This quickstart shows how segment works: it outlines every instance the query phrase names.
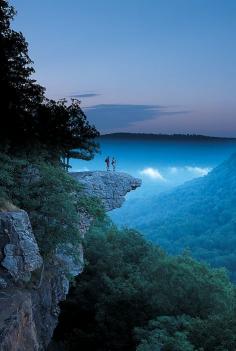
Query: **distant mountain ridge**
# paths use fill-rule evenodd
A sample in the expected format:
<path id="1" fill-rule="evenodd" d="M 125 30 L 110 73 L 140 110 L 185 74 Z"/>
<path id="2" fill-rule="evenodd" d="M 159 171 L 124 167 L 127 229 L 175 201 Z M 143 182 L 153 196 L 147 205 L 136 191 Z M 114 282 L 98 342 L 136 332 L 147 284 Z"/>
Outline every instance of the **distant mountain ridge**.
<path id="1" fill-rule="evenodd" d="M 203 135 L 193 134 L 166 134 L 144 133 L 129 133 L 123 132 L 121 133 L 115 133 L 103 134 L 99 137 L 102 139 L 131 139 L 135 140 L 139 139 L 146 140 L 174 140 L 186 140 L 205 141 L 209 140 L 220 141 L 224 140 L 229 141 L 236 140 L 236 138 L 230 137 L 220 137 Z"/>

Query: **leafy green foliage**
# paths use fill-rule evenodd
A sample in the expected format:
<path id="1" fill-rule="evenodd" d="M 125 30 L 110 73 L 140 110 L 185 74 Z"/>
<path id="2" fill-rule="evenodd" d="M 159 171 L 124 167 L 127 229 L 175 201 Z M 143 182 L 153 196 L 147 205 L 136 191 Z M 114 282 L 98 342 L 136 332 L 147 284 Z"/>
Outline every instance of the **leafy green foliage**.
<path id="1" fill-rule="evenodd" d="M 0 187 L 1 209 L 7 209 L 8 203 L 12 203 L 17 207 L 26 210 L 29 214 L 33 230 L 43 255 L 48 257 L 53 252 L 58 244 L 66 242 L 76 243 L 80 240 L 79 225 L 79 219 L 78 209 L 82 208 L 90 214 L 102 218 L 104 214 L 103 208 L 97 199 L 90 199 L 81 195 L 81 185 L 76 181 L 59 166 L 49 164 L 41 159 L 35 161 L 11 157 L 4 154 L 0 154 Z"/>
<path id="2" fill-rule="evenodd" d="M 55 338 L 64 341 L 65 350 L 73 351 L 78 349 L 82 350 L 134 350 L 138 347 L 138 351 L 165 350 L 180 350 L 191 351 L 203 346 L 208 342 L 208 336 L 201 333 L 197 324 L 201 323 L 206 326 L 210 332 L 213 327 L 211 320 L 215 323 L 214 327 L 222 328 L 226 327 L 228 331 L 223 338 L 225 343 L 233 341 L 234 321 L 220 316 L 235 315 L 235 288 L 229 281 L 224 271 L 211 269 L 207 266 L 197 262 L 186 254 L 175 257 L 168 256 L 156 246 L 148 242 L 138 233 L 133 230 L 119 230 L 108 220 L 93 227 L 90 234 L 86 235 L 85 246 L 85 256 L 88 262 L 82 275 L 78 277 L 75 285 L 72 289 L 66 302 L 62 303 L 62 313 L 60 322 L 55 334 Z M 221 345 L 222 339 L 215 333 L 216 338 L 212 345 L 217 341 Z M 195 334 L 195 330 L 199 330 L 196 339 L 188 337 Z M 233 346 L 225 350 L 235 350 Z"/>
<path id="3" fill-rule="evenodd" d="M 196 350 L 195 348 L 188 339 L 188 329 L 193 319 L 187 316 L 183 315 L 179 317 L 166 316 L 157 318 L 157 319 L 149 322 L 147 327 L 143 328 L 136 328 L 135 333 L 137 340 L 141 342 L 137 348 L 137 351 L 154 351 L 156 350 L 169 351 L 173 350 L 178 351 L 192 351 Z"/>
<path id="4" fill-rule="evenodd" d="M 136 338 L 140 341 L 137 351 L 149 351 L 158 350 L 169 351 L 173 350 L 178 351 L 213 351 L 231 351 L 235 350 L 236 344 L 236 317 L 233 311 L 226 313 L 222 310 L 222 314 L 210 316 L 207 319 L 203 320 L 199 318 L 191 318 L 188 316 L 184 315 L 176 317 L 168 316 L 161 317 L 149 322 L 145 328 L 136 328 L 135 331 Z"/>
<path id="5" fill-rule="evenodd" d="M 14 198 L 17 205 L 25 210 L 29 213 L 33 229 L 41 250 L 44 255 L 50 254 L 57 244 L 69 241 L 73 243 L 79 240 L 79 230 L 78 232 L 79 219 L 77 214 L 73 192 L 77 190 L 77 185 L 60 168 L 56 168 L 45 164 L 39 164 L 37 168 L 39 171 L 39 175 L 37 180 L 33 180 L 29 183 L 23 181 L 22 186 L 15 191 Z"/>
<path id="6" fill-rule="evenodd" d="M 11 158 L 5 154 L 0 153 L 0 185 L 1 183 L 0 190 L 0 207 L 4 209 L 5 203 L 8 199 L 8 189 L 14 185 L 13 175 L 14 167 L 11 161 Z"/>

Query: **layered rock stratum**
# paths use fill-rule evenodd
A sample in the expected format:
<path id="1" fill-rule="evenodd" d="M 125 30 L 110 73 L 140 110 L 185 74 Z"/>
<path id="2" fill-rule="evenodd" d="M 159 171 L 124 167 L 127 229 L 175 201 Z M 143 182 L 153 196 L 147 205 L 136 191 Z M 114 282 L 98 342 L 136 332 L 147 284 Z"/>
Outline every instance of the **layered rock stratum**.
<path id="1" fill-rule="evenodd" d="M 83 269 L 83 250 L 79 243 L 77 248 L 80 261 L 76 263 L 63 248 L 58 248 L 57 252 L 50 262 L 45 262 L 41 256 L 37 243 L 32 230 L 28 215 L 24 210 L 0 212 L 0 351 L 41 351 L 46 350 L 58 321 L 59 309 L 58 303 L 65 299 L 69 288 L 69 281 L 65 272 L 75 276 L 81 273 Z M 100 198 L 107 212 L 121 206 L 125 199 L 125 195 L 141 185 L 141 181 L 125 173 L 109 172 L 79 172 L 70 174 L 83 185 L 82 193 L 86 195 Z M 79 211 L 81 235 L 85 235 L 93 219 L 82 207 Z"/>

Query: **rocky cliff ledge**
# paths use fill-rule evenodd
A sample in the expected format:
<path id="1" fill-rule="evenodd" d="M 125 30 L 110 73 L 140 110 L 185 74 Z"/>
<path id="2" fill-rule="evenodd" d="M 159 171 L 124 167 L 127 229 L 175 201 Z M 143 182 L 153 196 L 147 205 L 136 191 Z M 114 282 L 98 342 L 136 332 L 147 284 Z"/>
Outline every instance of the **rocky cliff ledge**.
<path id="1" fill-rule="evenodd" d="M 125 195 L 129 192 L 141 186 L 141 180 L 133 177 L 126 173 L 110 172 L 94 171 L 96 172 L 72 172 L 71 175 L 83 185 L 83 190 L 84 194 L 90 196 L 94 196 L 100 198 L 104 206 L 106 211 L 110 211 L 116 208 L 120 208 L 125 200 Z"/>
<path id="2" fill-rule="evenodd" d="M 82 264 L 74 263 L 73 259 L 60 250 L 50 262 L 44 262 L 39 252 L 38 246 L 33 233 L 28 216 L 24 210 L 8 212 L 0 212 L 0 351 L 42 351 L 46 349 L 56 325 L 59 313 L 58 303 L 65 298 L 68 292 L 69 284 L 65 271 L 71 274 L 79 274 L 82 270 Z M 83 172 L 70 174 L 83 185 L 83 191 L 86 195 L 99 197 L 107 211 L 120 207 L 127 192 L 135 189 L 141 185 L 141 181 L 123 173 L 101 172 Z M 80 229 L 82 236 L 86 233 L 92 220 L 82 207 L 79 211 L 81 225 Z M 80 244 L 78 245 L 78 254 L 82 260 L 83 254 Z"/>

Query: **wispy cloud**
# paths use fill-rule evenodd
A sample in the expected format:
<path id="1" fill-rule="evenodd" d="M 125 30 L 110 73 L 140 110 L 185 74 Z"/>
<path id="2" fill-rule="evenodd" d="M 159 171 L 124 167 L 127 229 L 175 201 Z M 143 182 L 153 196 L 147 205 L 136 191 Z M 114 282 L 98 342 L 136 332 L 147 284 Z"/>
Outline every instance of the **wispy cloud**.
<path id="1" fill-rule="evenodd" d="M 90 170 L 86 167 L 82 167 L 84 168 L 76 168 L 78 169 L 74 168 L 76 169 L 73 168 L 73 172 L 86 172 Z"/>
<path id="2" fill-rule="evenodd" d="M 149 177 L 149 178 L 162 181 L 166 181 L 166 180 L 163 176 L 158 169 L 155 169 L 151 167 L 147 167 L 149 168 L 146 168 L 139 172 L 141 174 L 139 175 L 144 175 Z"/>
<path id="3" fill-rule="evenodd" d="M 162 116 L 168 116 L 173 115 L 184 114 L 189 111 L 178 110 L 171 107 L 158 105 L 124 104 L 100 104 L 85 108 L 86 115 L 87 115 L 90 121 L 94 124 L 100 129 L 104 131 L 109 130 L 116 130 L 120 128 L 128 128 L 136 123 L 149 120 L 155 119 Z"/>
<path id="4" fill-rule="evenodd" d="M 193 173 L 198 176 L 204 176 L 208 174 L 211 170 L 211 168 L 205 167 L 199 167 L 188 166 L 184 167 L 190 172 Z"/>
<path id="5" fill-rule="evenodd" d="M 92 92 L 94 93 L 90 92 L 92 93 L 74 93 L 69 96 L 72 98 L 90 98 L 98 96 L 100 96 L 100 94 L 96 93 Z"/>
<path id="6" fill-rule="evenodd" d="M 174 166 L 175 167 L 170 167 L 169 170 L 171 174 L 177 174 L 178 172 L 178 168 Z"/>

